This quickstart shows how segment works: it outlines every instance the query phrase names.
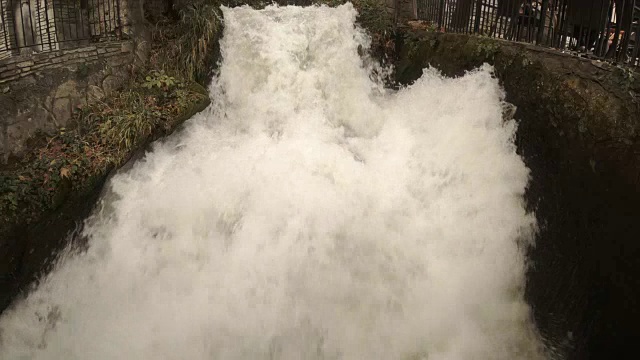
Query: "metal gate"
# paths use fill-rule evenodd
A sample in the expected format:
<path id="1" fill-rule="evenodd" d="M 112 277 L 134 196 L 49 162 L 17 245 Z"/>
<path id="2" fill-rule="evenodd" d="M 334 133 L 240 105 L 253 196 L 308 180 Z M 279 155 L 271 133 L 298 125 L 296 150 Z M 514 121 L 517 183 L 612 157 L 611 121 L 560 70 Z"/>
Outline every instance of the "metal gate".
<path id="1" fill-rule="evenodd" d="M 638 22 L 640 17 L 640 1 L 636 0 L 417 0 L 417 14 L 419 19 L 426 20 L 441 31 L 460 33 L 476 34 L 513 41 L 525 42 L 558 49 L 576 51 L 586 56 L 639 66 L 639 51 L 640 35 Z"/>
<path id="2" fill-rule="evenodd" d="M 87 43 L 121 36 L 121 17 L 120 0 L 0 0 L 0 59 L 21 54 L 27 52 L 38 52 L 77 47 Z"/>

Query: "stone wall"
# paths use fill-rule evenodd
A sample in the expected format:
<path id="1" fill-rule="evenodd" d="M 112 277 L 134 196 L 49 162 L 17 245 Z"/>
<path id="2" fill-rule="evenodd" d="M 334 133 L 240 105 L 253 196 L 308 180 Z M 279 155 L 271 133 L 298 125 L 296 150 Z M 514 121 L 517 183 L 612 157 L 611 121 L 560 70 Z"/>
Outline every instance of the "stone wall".
<path id="1" fill-rule="evenodd" d="M 532 307 L 535 321 L 548 347 L 550 358 L 575 359 L 625 358 L 635 345 L 632 339 L 640 338 L 640 311 L 640 283 L 637 276 L 640 271 L 640 117 L 640 75 L 630 70 L 529 45 L 460 34 L 446 34 L 426 31 L 406 30 L 397 41 L 400 61 L 397 65 L 397 77 L 401 83 L 408 84 L 421 76 L 423 68 L 432 65 L 448 76 L 460 76 L 486 62 L 494 66 L 496 75 L 506 92 L 506 100 L 517 107 L 514 117 L 518 123 L 516 142 L 518 151 L 531 171 L 531 179 L 525 196 L 529 210 L 534 211 L 539 225 L 535 247 L 529 251 L 530 268 L 527 275 L 526 298 Z"/>
<path id="2" fill-rule="evenodd" d="M 54 51 L 26 57 L 20 56 L 3 60 L 0 65 L 0 156 L 5 163 L 10 157 L 19 157 L 26 148 L 27 140 L 38 131 L 50 132 L 65 126 L 75 110 L 93 98 L 101 98 L 120 86 L 125 82 L 130 66 L 134 61 L 134 50 L 132 41 L 116 41 L 105 43 L 101 43 L 76 49 Z"/>
<path id="3" fill-rule="evenodd" d="M 51 132 L 60 127 L 64 127 L 75 110 L 93 99 L 100 99 L 124 84 L 128 77 L 132 66 L 145 62 L 148 49 L 147 34 L 134 24 L 143 22 L 141 10 L 137 1 L 122 0 L 112 3 L 99 14 L 94 14 L 97 19 L 111 19 L 120 11 L 118 36 L 127 40 L 110 40 L 102 42 L 87 43 L 72 42 L 73 47 L 20 55 L 16 54 L 8 58 L 0 59 L 0 166 L 12 159 L 19 159 L 26 148 L 28 140 L 38 132 Z M 117 31 L 102 20 L 99 24 L 90 26 L 92 35 L 100 36 Z M 98 0 L 88 0 L 89 5 Z"/>

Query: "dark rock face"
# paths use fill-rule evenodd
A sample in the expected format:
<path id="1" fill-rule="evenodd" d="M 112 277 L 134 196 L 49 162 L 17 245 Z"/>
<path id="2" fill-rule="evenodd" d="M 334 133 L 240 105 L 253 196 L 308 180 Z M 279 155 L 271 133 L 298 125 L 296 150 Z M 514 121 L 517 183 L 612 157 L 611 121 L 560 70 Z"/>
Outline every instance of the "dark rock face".
<path id="1" fill-rule="evenodd" d="M 81 250 L 84 240 L 78 236 L 78 231 L 82 228 L 84 219 L 90 215 L 99 199 L 105 183 L 119 169 L 107 168 L 98 175 L 85 181 L 78 187 L 82 191 L 71 191 L 71 184 L 61 187 L 57 207 L 47 212 L 35 222 L 29 225 L 15 224 L 7 229 L 0 227 L 0 314 L 19 297 L 27 294 L 41 276 L 49 272 L 57 257 L 58 253 L 72 242 Z M 140 141 L 139 146 L 126 157 L 127 161 L 120 169 L 131 168 L 133 163 L 143 156 L 153 141 L 166 137 L 175 131 L 180 131 L 182 123 L 206 108 L 211 102 L 207 96 L 199 101 L 194 103 L 180 116 L 175 119 L 166 127 L 158 127 L 148 136 Z M 208 96 L 208 91 L 196 84 L 191 84 L 191 90 Z"/>
<path id="2" fill-rule="evenodd" d="M 86 184 L 87 191 L 83 193 L 72 194 L 59 208 L 43 217 L 40 222 L 32 226 L 20 226 L 13 229 L 7 234 L 3 232 L 0 247 L 0 313 L 4 310 L 16 299 L 27 294 L 34 281 L 49 271 L 59 251 L 64 248 L 72 238 L 74 230 L 79 229 L 82 225 L 81 221 L 88 216 L 96 201 L 108 173 L 90 180 Z"/>
<path id="3" fill-rule="evenodd" d="M 397 80 L 407 85 L 420 76 L 422 68 L 430 64 L 449 76 L 458 76 L 486 62 L 495 66 L 495 74 L 507 92 L 507 101 L 518 107 L 515 117 L 519 124 L 516 142 L 519 151 L 533 174 L 526 196 L 529 208 L 535 212 L 540 226 L 535 248 L 530 249 L 526 297 L 533 309 L 535 321 L 551 352 L 567 359 L 623 358 L 622 354 L 633 353 L 633 339 L 639 338 L 640 279 L 636 274 L 640 272 L 640 136 L 640 76 L 630 71 L 529 46 L 470 36 L 406 30 L 398 40 Z"/>

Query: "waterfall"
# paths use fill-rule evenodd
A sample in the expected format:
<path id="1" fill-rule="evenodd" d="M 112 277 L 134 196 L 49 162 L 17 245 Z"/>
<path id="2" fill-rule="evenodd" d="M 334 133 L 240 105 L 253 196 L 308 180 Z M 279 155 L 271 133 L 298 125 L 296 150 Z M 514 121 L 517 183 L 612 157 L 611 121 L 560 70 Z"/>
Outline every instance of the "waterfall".
<path id="1" fill-rule="evenodd" d="M 89 246 L 82 254 L 68 253 L 28 296 L 0 317 L 0 359 L 88 360 L 137 359 L 305 360 L 310 359 L 357 360 L 540 359 L 539 339 L 524 297 L 527 246 L 532 242 L 536 218 L 525 210 L 523 195 L 530 176 L 514 145 L 516 122 L 503 120 L 504 94 L 488 65 L 453 80 L 428 68 L 414 85 L 395 91 L 385 89 L 373 74 L 375 66 L 358 55 L 358 48 L 368 48 L 371 39 L 355 24 L 356 12 L 351 4 L 336 7 L 223 8 L 225 26 L 221 44 L 222 61 L 211 86 L 212 106 L 188 121 L 183 131 L 155 144 L 152 150 L 129 170 L 116 175 L 108 184 L 108 193 L 83 230 Z"/>

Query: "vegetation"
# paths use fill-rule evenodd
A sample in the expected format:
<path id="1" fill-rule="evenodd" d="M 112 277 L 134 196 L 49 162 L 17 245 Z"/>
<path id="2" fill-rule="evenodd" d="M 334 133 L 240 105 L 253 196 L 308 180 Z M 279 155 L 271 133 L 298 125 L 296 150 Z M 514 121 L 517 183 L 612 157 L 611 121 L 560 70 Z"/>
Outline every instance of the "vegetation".
<path id="1" fill-rule="evenodd" d="M 59 129 L 54 135 L 40 135 L 39 144 L 18 163 L 11 168 L 0 171 L 0 220 L 3 224 L 20 222 L 27 223 L 38 218 L 43 211 L 55 209 L 70 191 L 84 191 L 88 180 L 105 175 L 109 170 L 123 164 L 134 150 L 141 145 L 155 132 L 169 131 L 180 116 L 207 96 L 189 87 L 187 83 L 154 69 L 144 76 L 139 76 L 133 80 L 126 90 L 115 93 L 103 101 L 96 101 L 75 112 L 71 127 Z"/>

